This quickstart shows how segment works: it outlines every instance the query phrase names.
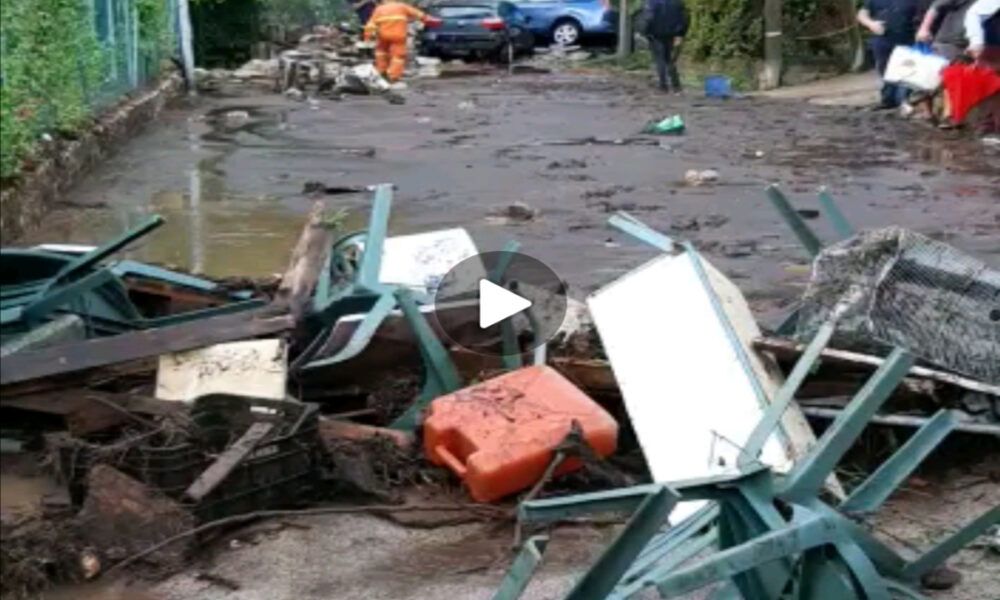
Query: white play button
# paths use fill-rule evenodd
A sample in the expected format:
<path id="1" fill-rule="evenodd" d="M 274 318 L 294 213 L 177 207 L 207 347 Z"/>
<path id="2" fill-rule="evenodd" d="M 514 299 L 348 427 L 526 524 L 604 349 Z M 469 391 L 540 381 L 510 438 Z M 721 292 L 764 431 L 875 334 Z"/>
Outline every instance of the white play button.
<path id="1" fill-rule="evenodd" d="M 532 301 L 518 295 L 497 284 L 485 279 L 479 279 L 479 327 L 485 329 L 528 308 L 532 305 Z"/>

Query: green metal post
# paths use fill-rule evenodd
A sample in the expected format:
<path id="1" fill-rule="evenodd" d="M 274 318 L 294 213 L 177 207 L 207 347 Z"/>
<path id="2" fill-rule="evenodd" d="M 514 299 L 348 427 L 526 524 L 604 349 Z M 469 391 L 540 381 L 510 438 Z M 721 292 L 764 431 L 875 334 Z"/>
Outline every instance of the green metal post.
<path id="1" fill-rule="evenodd" d="M 625 212 L 619 212 L 608 219 L 609 225 L 637 239 L 642 242 L 667 253 L 672 253 L 675 248 L 675 243 L 671 238 L 651 228 L 638 219 Z"/>
<path id="2" fill-rule="evenodd" d="M 396 300 L 410 325 L 420 348 L 425 370 L 425 385 L 422 393 L 401 416 L 390 425 L 394 429 L 412 431 L 416 429 L 422 412 L 433 399 L 440 395 L 454 391 L 461 387 L 461 380 L 457 370 L 446 349 L 433 331 L 408 290 L 399 288 L 395 293 Z"/>
<path id="3" fill-rule="evenodd" d="M 851 494 L 840 506 L 840 510 L 846 513 L 867 513 L 877 510 L 891 494 L 944 439 L 958 424 L 958 412 L 949 410 L 940 410 L 930 419 L 901 447 L 859 486 Z"/>
<path id="4" fill-rule="evenodd" d="M 577 583 L 571 592 L 566 596 L 566 600 L 588 600 L 592 598 L 606 598 L 612 591 L 652 537 L 666 520 L 680 496 L 666 486 L 659 486 L 658 490 L 644 499 L 616 539 L 605 550 L 597 561 Z"/>
<path id="5" fill-rule="evenodd" d="M 124 233 L 117 238 L 75 259 L 63 267 L 50 281 L 48 287 L 52 287 L 71 275 L 78 271 L 88 269 L 94 266 L 111 255 L 164 224 L 164 219 L 158 215 L 154 215 L 136 227 Z"/>
<path id="6" fill-rule="evenodd" d="M 393 197 L 392 186 L 388 184 L 379 184 L 376 188 L 361 260 L 355 284 L 367 290 L 375 290 L 379 287 L 381 263 L 384 243 L 388 232 L 388 224 Z"/>
<path id="7" fill-rule="evenodd" d="M 102 269 L 89 274 L 78 280 L 55 288 L 51 288 L 29 305 L 25 306 L 22 315 L 29 326 L 33 324 L 61 306 L 77 299 L 88 292 L 117 279 L 108 269 Z"/>
<path id="8" fill-rule="evenodd" d="M 911 580 L 916 580 L 942 563 L 949 557 L 964 547 L 991 527 L 1000 524 L 1000 505 L 989 509 L 973 521 L 939 543 L 906 566 L 903 571 L 903 578 Z"/>
<path id="9" fill-rule="evenodd" d="M 518 517 L 520 521 L 540 525 L 600 512 L 634 512 L 637 506 L 647 497 L 655 493 L 662 486 L 655 484 L 645 484 L 626 488 L 581 494 L 565 497 L 536 500 L 522 503 L 518 509 Z"/>
<path id="10" fill-rule="evenodd" d="M 828 344 L 835 330 L 835 321 L 823 324 L 798 360 L 785 382 L 777 392 L 749 437 L 737 462 L 741 468 L 756 462 L 768 438 L 772 435 L 805 379 L 813 370 L 820 358 L 822 352 Z"/>
<path id="11" fill-rule="evenodd" d="M 531 537 L 526 541 L 511 567 L 506 574 L 492 600 L 516 600 L 522 595 L 541 560 L 549 540 L 547 536 L 542 535 Z"/>
<path id="12" fill-rule="evenodd" d="M 807 456 L 797 463 L 785 480 L 780 496 L 789 501 L 803 500 L 815 496 L 844 453 L 848 450 L 867 425 L 869 421 L 906 375 L 914 362 L 913 356 L 905 350 L 897 347 L 830 426 Z"/>
<path id="13" fill-rule="evenodd" d="M 847 219 L 825 187 L 820 189 L 818 196 L 818 200 L 822 211 L 830 222 L 836 233 L 841 239 L 846 239 L 855 235 L 856 231 Z"/>
<path id="14" fill-rule="evenodd" d="M 776 185 L 771 184 L 766 190 L 767 195 L 781 216 L 791 228 L 794 233 L 811 257 L 818 255 L 823 245 L 817 236 L 796 211 L 788 200 Z"/>
<path id="15" fill-rule="evenodd" d="M 499 252 L 499 256 L 497 262 L 493 267 L 488 275 L 489 281 L 498 285 L 502 285 L 506 272 L 520 247 L 520 243 L 515 240 L 509 240 Z"/>
<path id="16" fill-rule="evenodd" d="M 726 580 L 761 565 L 819 546 L 830 544 L 840 533 L 835 524 L 821 517 L 813 517 L 800 523 L 792 524 L 782 529 L 760 536 L 753 540 L 721 551 L 688 567 L 680 567 L 656 583 L 662 598 L 675 597 L 701 588 L 712 583 Z"/>

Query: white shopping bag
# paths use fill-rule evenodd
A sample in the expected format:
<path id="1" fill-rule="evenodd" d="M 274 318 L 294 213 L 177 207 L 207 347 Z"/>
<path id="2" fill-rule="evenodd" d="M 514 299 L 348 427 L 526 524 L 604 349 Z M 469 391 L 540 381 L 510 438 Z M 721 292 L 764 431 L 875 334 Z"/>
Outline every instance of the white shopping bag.
<path id="1" fill-rule="evenodd" d="M 883 78 L 885 82 L 900 84 L 914 89 L 930 91 L 937 89 L 941 83 L 941 72 L 948 64 L 948 60 L 919 48 L 904 46 L 897 46 L 891 55 Z"/>

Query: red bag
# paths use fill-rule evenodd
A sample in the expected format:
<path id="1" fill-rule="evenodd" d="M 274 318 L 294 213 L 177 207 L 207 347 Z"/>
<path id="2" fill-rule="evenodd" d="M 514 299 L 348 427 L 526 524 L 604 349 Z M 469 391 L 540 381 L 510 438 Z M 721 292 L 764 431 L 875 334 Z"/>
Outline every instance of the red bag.
<path id="1" fill-rule="evenodd" d="M 1000 92 L 1000 75 L 987 67 L 975 65 L 951 64 L 942 71 L 942 81 L 951 109 L 951 118 L 956 123 L 961 123 L 971 109 L 984 99 Z"/>

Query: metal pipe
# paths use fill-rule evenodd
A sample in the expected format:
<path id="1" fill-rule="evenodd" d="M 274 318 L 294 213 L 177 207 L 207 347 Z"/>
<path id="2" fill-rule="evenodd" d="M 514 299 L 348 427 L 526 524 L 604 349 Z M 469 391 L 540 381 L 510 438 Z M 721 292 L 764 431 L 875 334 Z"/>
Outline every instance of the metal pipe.
<path id="1" fill-rule="evenodd" d="M 900 415 L 876 415 L 870 419 L 870 423 L 920 428 L 930 419 L 923 417 Z M 994 425 L 983 423 L 976 423 L 965 421 L 955 425 L 954 430 L 977 434 L 1000 436 L 1000 424 Z M 841 414 L 841 409 L 802 406 L 801 410 L 806 416 L 832 420 L 837 418 Z"/>

